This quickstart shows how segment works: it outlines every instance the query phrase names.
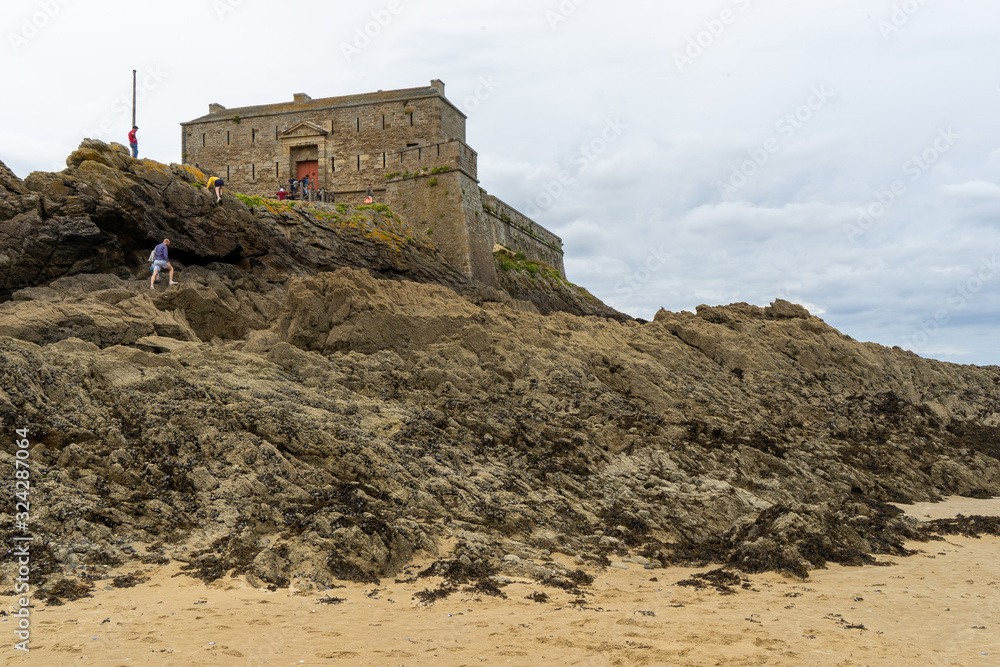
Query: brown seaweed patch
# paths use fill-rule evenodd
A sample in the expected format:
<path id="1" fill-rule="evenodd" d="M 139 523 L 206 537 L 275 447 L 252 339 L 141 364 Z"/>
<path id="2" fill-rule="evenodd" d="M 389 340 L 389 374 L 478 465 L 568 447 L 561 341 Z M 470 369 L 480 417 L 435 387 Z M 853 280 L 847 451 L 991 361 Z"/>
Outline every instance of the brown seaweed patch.
<path id="1" fill-rule="evenodd" d="M 502 585 L 493 577 L 498 572 L 490 563 L 482 559 L 470 560 L 467 556 L 456 559 L 444 559 L 436 561 L 417 574 L 418 578 L 437 576 L 445 579 L 437 589 L 418 592 L 413 597 L 423 604 L 428 605 L 436 601 L 447 597 L 458 590 L 460 585 L 465 585 L 464 592 L 507 598 L 506 594 L 501 589 Z"/>
<path id="2" fill-rule="evenodd" d="M 691 587 L 698 589 L 702 589 L 712 587 L 722 594 L 727 595 L 736 594 L 738 591 L 732 586 L 740 586 L 747 587 L 750 581 L 735 573 L 726 571 L 721 569 L 717 569 L 707 572 L 694 574 L 691 578 L 683 580 L 677 582 L 677 585 Z"/>
<path id="3" fill-rule="evenodd" d="M 64 604 L 65 601 L 73 601 L 81 598 L 90 597 L 91 586 L 83 582 L 66 579 L 61 579 L 47 589 L 41 591 L 38 597 L 50 606 L 56 606 Z"/>
<path id="4" fill-rule="evenodd" d="M 930 535 L 957 535 L 978 538 L 984 535 L 1000 535 L 1000 517 L 979 515 L 967 516 L 959 514 L 956 518 L 939 519 L 928 522 L 921 527 L 924 532 Z"/>
<path id="5" fill-rule="evenodd" d="M 903 547 L 905 540 L 921 539 L 921 532 L 893 506 L 867 499 L 847 503 L 833 511 L 813 506 L 774 506 L 761 512 L 753 523 L 729 531 L 718 538 L 699 542 L 687 541 L 667 547 L 660 553 L 649 547 L 643 553 L 648 557 L 657 557 L 671 564 L 703 566 L 712 563 L 724 564 L 749 573 L 775 571 L 803 578 L 807 577 L 810 569 L 823 567 L 829 562 L 852 566 L 883 564 L 872 554 L 909 555 L 916 553 Z"/>
<path id="6" fill-rule="evenodd" d="M 112 579 L 112 585 L 116 588 L 130 588 L 147 581 L 151 578 L 142 576 L 145 572 L 138 570 L 128 574 L 118 576 Z"/>

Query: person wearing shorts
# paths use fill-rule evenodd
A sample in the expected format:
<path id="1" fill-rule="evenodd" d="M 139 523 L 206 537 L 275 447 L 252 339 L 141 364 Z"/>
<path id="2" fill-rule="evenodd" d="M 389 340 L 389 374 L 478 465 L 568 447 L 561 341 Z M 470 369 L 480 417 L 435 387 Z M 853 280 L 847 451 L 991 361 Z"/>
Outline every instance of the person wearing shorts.
<path id="1" fill-rule="evenodd" d="M 169 239 L 164 239 L 162 243 L 157 245 L 154 250 L 154 260 L 152 266 L 152 273 L 150 283 L 150 289 L 154 289 L 154 284 L 156 281 L 160 270 L 165 269 L 169 270 L 168 279 L 169 286 L 177 284 L 173 279 L 173 268 L 168 259 L 168 248 L 170 244 Z"/>
<path id="2" fill-rule="evenodd" d="M 209 178 L 207 186 L 210 191 L 214 188 L 215 193 L 217 197 L 216 204 L 221 203 L 221 192 L 222 188 L 225 184 L 223 179 L 214 176 Z"/>

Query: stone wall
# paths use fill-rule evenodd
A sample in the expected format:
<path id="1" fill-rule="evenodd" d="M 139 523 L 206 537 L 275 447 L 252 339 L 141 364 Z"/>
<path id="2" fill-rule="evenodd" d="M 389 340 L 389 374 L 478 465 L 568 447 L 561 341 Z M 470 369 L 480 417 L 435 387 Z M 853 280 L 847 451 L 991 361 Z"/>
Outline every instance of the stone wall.
<path id="1" fill-rule="evenodd" d="M 225 110 L 182 124 L 182 156 L 184 162 L 225 179 L 234 190 L 248 194 L 271 195 L 290 178 L 297 176 L 296 165 L 288 156 L 287 146 L 317 146 L 313 159 L 319 159 L 320 187 L 335 189 L 341 173 L 380 170 L 391 154 L 410 148 L 426 147 L 456 139 L 464 141 L 464 117 L 434 91 L 433 95 L 368 103 L 352 100 L 347 103 L 313 101 Z M 323 131 L 294 137 L 282 135 L 302 123 L 310 123 Z M 447 127 L 447 135 L 442 129 L 443 122 Z"/>
<path id="2" fill-rule="evenodd" d="M 212 103 L 209 114 L 181 125 L 183 161 L 224 179 L 232 191 L 273 198 L 279 186 L 298 176 L 298 163 L 317 161 L 317 186 L 327 191 L 327 201 L 361 204 L 370 182 L 378 202 L 387 204 L 419 228 L 430 229 L 443 254 L 466 274 L 490 285 L 497 284 L 492 248 L 498 242 L 533 259 L 542 261 L 564 273 L 560 239 L 479 187 L 477 153 L 465 143 L 465 115 L 444 96 L 444 83 L 434 79 L 429 87 L 314 100 L 302 93 L 294 94 L 294 102 L 230 109 Z"/>
<path id="3" fill-rule="evenodd" d="M 490 232 L 481 209 L 478 183 L 462 170 L 453 170 L 437 174 L 425 173 L 396 178 L 386 184 L 385 203 L 403 216 L 411 227 L 429 231 L 432 239 L 447 260 L 464 273 L 492 286 L 497 285 Z"/>
<path id="4" fill-rule="evenodd" d="M 504 202 L 482 191 L 485 218 L 490 226 L 490 233 L 495 242 L 517 252 L 522 252 L 530 259 L 539 260 L 555 268 L 565 280 L 565 273 L 563 258 L 562 242 L 560 238 Z"/>

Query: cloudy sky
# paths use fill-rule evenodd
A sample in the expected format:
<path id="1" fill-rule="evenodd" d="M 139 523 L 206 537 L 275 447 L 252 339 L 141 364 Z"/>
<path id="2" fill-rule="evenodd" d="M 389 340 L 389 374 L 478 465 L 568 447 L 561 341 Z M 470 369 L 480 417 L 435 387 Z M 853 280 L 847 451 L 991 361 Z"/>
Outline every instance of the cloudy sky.
<path id="1" fill-rule="evenodd" d="M 202 116 L 211 101 L 230 107 L 284 101 L 299 91 L 318 97 L 428 85 L 432 77 L 446 81 L 448 97 L 468 114 L 468 143 L 478 151 L 481 185 L 564 238 L 568 278 L 621 310 L 648 319 L 662 306 L 673 311 L 741 301 L 764 306 L 778 297 L 797 302 L 853 338 L 911 349 L 924 356 L 961 363 L 1000 364 L 1000 267 L 996 262 L 1000 239 L 1000 4 L 993 0 L 619 0 L 384 0 L 269 2 L 262 0 L 174 0 L 168 3 L 67 0 L 6 0 L 0 26 L 5 101 L 0 106 L 0 159 L 22 177 L 35 170 L 58 170 L 83 136 L 125 142 L 130 123 L 131 69 L 138 70 L 140 155 L 167 162 L 180 160 L 180 122 Z"/>

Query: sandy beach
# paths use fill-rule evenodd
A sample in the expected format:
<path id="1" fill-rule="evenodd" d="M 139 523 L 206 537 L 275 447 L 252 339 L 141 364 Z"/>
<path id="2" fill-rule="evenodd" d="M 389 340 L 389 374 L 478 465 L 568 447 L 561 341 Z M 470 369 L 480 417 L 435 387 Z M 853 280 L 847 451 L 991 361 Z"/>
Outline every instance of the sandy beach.
<path id="1" fill-rule="evenodd" d="M 241 578 L 225 578 L 207 586 L 179 573 L 180 562 L 142 569 L 149 580 L 131 588 L 94 591 L 93 597 L 34 610 L 30 655 L 14 649 L 10 638 L 0 650 L 3 664 L 186 665 L 624 665 L 1000 665 L 1000 636 L 996 625 L 1000 610 L 1000 538 L 950 537 L 944 541 L 909 544 L 919 555 L 893 559 L 894 566 L 819 569 L 806 582 L 771 574 L 750 576 L 736 594 L 723 594 L 712 588 L 697 589 L 676 583 L 711 568 L 642 569 L 637 563 L 603 569 L 582 567 L 596 579 L 583 598 L 520 578 L 504 588 L 506 599 L 459 592 L 427 606 L 412 596 L 439 583 L 441 579 L 412 577 L 425 563 L 415 563 L 404 573 L 377 586 L 352 585 L 317 593 L 254 589 Z M 953 499 L 944 503 L 906 506 L 907 513 L 922 519 L 975 514 L 1000 515 L 1000 500 Z M 0 619 L 0 627 L 14 628 L 9 617 Z M 324 598 L 340 598 L 341 603 L 319 602 Z"/>

